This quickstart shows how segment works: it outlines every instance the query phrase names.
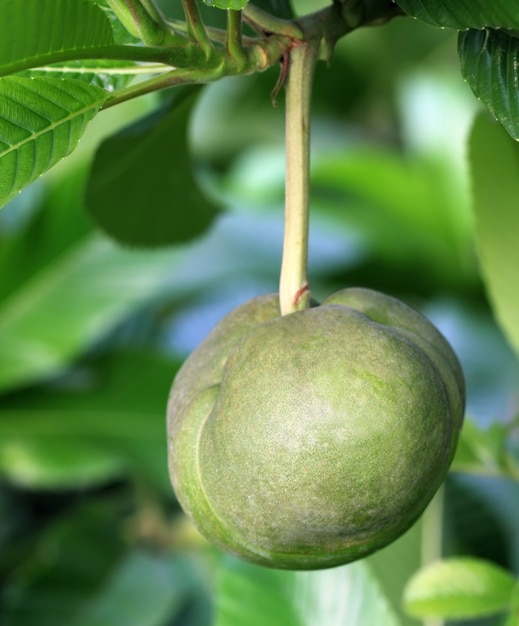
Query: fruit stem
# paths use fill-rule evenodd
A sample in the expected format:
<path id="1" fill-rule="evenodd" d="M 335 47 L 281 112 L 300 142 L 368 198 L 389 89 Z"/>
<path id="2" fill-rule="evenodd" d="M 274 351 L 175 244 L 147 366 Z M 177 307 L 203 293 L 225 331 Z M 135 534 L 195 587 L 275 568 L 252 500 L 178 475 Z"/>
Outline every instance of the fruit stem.
<path id="1" fill-rule="evenodd" d="M 310 294 L 307 277 L 308 238 L 309 228 L 309 186 L 310 164 L 310 114 L 313 74 L 319 51 L 319 42 L 312 40 L 305 41 L 295 40 L 285 61 L 288 65 L 286 88 L 286 119 L 285 134 L 286 148 L 285 227 L 279 291 L 281 315 L 285 315 L 310 307 Z"/>

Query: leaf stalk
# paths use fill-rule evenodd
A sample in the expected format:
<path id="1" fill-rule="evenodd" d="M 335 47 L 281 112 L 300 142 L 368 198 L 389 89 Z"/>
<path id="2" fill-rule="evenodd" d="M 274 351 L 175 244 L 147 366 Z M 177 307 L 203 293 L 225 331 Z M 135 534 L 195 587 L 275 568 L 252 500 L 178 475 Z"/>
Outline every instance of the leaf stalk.
<path id="1" fill-rule="evenodd" d="M 131 35 L 141 40 L 144 44 L 152 46 L 160 46 L 175 43 L 179 43 L 182 37 L 170 29 L 168 24 L 152 0 L 107 0 L 108 4 Z"/>
<path id="2" fill-rule="evenodd" d="M 182 4 L 188 28 L 188 35 L 193 38 L 203 51 L 207 57 L 211 56 L 213 49 L 212 43 L 208 35 L 197 5 L 195 0 L 182 0 Z"/>

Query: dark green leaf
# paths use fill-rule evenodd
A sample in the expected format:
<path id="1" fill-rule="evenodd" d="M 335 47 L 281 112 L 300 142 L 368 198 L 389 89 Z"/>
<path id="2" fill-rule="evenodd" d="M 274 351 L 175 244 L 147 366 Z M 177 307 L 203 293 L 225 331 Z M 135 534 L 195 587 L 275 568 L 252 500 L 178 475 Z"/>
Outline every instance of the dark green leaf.
<path id="1" fill-rule="evenodd" d="M 480 115 L 476 120 L 471 136 L 469 157 L 471 167 L 477 242 L 481 267 L 486 286 L 497 318 L 513 347 L 519 354 L 519 274 L 516 269 L 519 265 L 519 247 L 517 243 L 517 234 L 519 230 L 519 211 L 517 210 L 519 194 L 519 144 L 513 141 L 500 126 L 490 120 L 484 115 Z"/>
<path id="2" fill-rule="evenodd" d="M 73 150 L 84 131 L 88 122 L 94 117 L 108 96 L 105 91 L 82 81 L 68 79 L 5 77 L 0 79 L 0 100 L 3 104 L 0 124 L 0 206 L 4 205 L 24 187 L 33 181 L 67 155 Z"/>
<path id="3" fill-rule="evenodd" d="M 0 4 L 0 23 L 4 25 L 0 45 L 0 75 L 16 72 L 29 67 L 37 67 L 52 62 L 57 52 L 61 54 L 98 46 L 107 46 L 113 43 L 112 29 L 108 18 L 101 8 L 86 0 L 12 0 L 3 0 Z"/>
<path id="4" fill-rule="evenodd" d="M 510 534 L 508 529 L 515 526 L 515 520 L 519 512 L 519 486 L 513 480 L 500 480 L 480 474 L 474 475 L 454 471 L 449 473 L 445 486 L 445 498 L 443 516 L 444 524 L 442 530 L 443 536 L 444 556 L 469 555 L 501 564 L 513 562 L 515 549 L 510 544 Z"/>
<path id="5" fill-rule="evenodd" d="M 3 581 L 0 599 L 2 611 L 2 624 L 6 626 L 65 626 L 81 606 L 97 594 L 124 553 L 120 508 L 121 503 L 113 498 L 76 507 L 44 528 L 34 539 L 35 547 L 19 561 L 7 580 Z"/>
<path id="6" fill-rule="evenodd" d="M 189 573 L 183 563 L 176 563 L 170 556 L 146 553 L 142 550 L 133 550 L 127 554 L 123 561 L 115 569 L 100 593 L 93 598 L 77 611 L 75 616 L 68 622 L 68 626 L 163 626 L 171 621 L 183 606 L 184 597 L 189 581 Z"/>
<path id="7" fill-rule="evenodd" d="M 460 29 L 492 27 L 497 28 L 519 29 L 519 6 L 515 0 L 472 0 L 468 2 L 464 0 L 397 0 L 397 4 L 408 14 L 436 26 Z"/>
<path id="8" fill-rule="evenodd" d="M 130 503 L 124 493 L 112 492 L 108 498 L 99 497 L 80 506 L 69 506 L 67 511 L 51 521 L 35 540 L 35 549 L 29 552 L 3 582 L 0 597 L 2 626 L 163 626 L 172 622 L 192 599 L 200 583 L 199 576 L 191 560 L 165 551 L 149 551 L 128 545 L 128 517 L 126 508 Z"/>
<path id="9" fill-rule="evenodd" d="M 404 598 L 404 604 L 408 612 L 418 617 L 438 617 L 450 619 L 456 619 L 486 616 L 509 609 L 516 581 L 509 572 L 487 561 L 468 557 L 466 558 L 454 558 L 433 563 L 420 571 L 409 581 Z"/>
<path id="10" fill-rule="evenodd" d="M 461 64 L 462 74 L 478 98 L 484 102 L 494 116 L 514 139 L 519 139 L 519 37 L 497 30 L 470 30 L 460 33 L 458 47 Z"/>
<path id="11" fill-rule="evenodd" d="M 113 238 L 125 244 L 136 246 L 160 246 L 187 241 L 202 233 L 211 223 L 217 213 L 216 209 L 200 191 L 192 174 L 186 134 L 191 112 L 195 102 L 194 96 L 189 96 L 137 123 L 106 140 L 97 152 L 86 191 L 86 199 L 89 211 L 101 227 Z"/>
<path id="12" fill-rule="evenodd" d="M 291 5 L 290 0 L 255 0 L 254 5 L 267 12 L 277 17 L 284 19 L 291 19 L 295 16 Z"/>

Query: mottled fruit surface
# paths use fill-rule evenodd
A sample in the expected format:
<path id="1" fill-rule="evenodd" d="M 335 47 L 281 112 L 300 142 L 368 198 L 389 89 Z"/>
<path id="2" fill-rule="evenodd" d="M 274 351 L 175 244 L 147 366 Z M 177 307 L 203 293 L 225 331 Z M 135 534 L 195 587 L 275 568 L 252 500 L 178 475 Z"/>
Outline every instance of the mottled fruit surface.
<path id="1" fill-rule="evenodd" d="M 453 456 L 464 413 L 464 381 L 459 363 L 447 341 L 425 317 L 398 300 L 372 290 L 353 288 L 335 293 L 319 306 L 281 317 L 277 294 L 257 297 L 228 314 L 184 363 L 173 384 L 168 405 L 169 468 L 177 498 L 203 534 L 217 546 L 247 560 L 274 568 L 313 569 L 339 565 L 362 557 L 390 543 L 408 529 L 421 514 L 445 477 Z"/>

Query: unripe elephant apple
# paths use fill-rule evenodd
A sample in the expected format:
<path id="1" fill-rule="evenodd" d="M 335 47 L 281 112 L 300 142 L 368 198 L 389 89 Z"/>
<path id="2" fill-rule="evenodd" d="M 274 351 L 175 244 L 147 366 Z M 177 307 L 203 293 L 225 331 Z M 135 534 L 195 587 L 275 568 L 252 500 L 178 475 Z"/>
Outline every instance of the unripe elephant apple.
<path id="1" fill-rule="evenodd" d="M 257 297 L 228 314 L 184 363 L 173 384 L 168 407 L 169 468 L 173 484 L 180 503 L 204 535 L 216 545 L 246 560 L 272 567 L 294 569 L 314 569 L 340 565 L 365 556 L 395 540 L 415 522 L 440 486 L 451 463 L 464 413 L 464 381 L 459 363 L 447 341 L 424 316 L 396 299 L 371 290 L 352 288 L 334 294 L 318 306 L 281 317 L 277 294 Z"/>

